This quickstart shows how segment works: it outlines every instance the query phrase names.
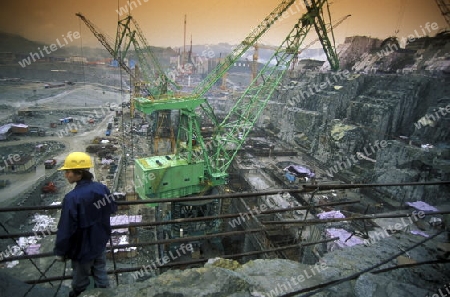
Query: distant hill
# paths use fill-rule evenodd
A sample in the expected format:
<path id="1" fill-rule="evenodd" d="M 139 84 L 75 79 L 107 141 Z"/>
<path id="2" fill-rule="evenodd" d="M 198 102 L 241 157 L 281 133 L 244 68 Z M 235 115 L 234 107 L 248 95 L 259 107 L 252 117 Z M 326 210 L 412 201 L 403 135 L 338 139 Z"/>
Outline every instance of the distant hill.
<path id="1" fill-rule="evenodd" d="M 37 52 L 39 47 L 42 49 L 44 45 L 50 45 L 29 40 L 19 35 L 1 32 L 0 33 L 0 52 L 11 52 L 17 54 L 28 54 L 31 52 Z M 99 48 L 72 46 L 66 46 L 68 47 L 60 48 L 51 54 L 51 56 L 63 57 L 76 56 L 81 56 L 85 57 L 89 60 L 97 60 L 111 57 L 110 53 L 104 48 Z M 170 48 L 151 47 L 154 54 L 168 61 L 168 57 L 176 55 L 176 51 Z M 129 56 L 130 59 L 137 59 L 131 49 Z"/>
<path id="2" fill-rule="evenodd" d="M 1 32 L 0 33 L 0 52 L 24 53 L 35 52 L 37 51 L 38 47 L 41 47 L 45 44 L 29 40 L 19 35 Z M 62 53 L 65 49 L 61 49 Z"/>
<path id="3" fill-rule="evenodd" d="M 46 44 L 29 40 L 19 35 L 0 32 L 0 52 L 11 52 L 17 54 L 28 54 L 31 52 L 36 52 Z M 59 57 L 80 56 L 86 57 L 89 61 L 93 61 L 112 57 L 104 48 L 98 48 L 71 46 L 57 49 L 51 56 Z M 231 53 L 235 46 L 227 43 L 220 43 L 213 45 L 193 45 L 192 49 L 194 53 L 201 57 L 210 58 L 215 58 L 224 57 Z M 175 56 L 184 49 L 180 48 L 174 49 L 171 48 L 151 47 L 153 53 L 161 59 L 163 64 L 168 63 L 170 56 Z M 324 60 L 326 59 L 321 49 L 307 49 L 300 54 L 300 59 L 311 59 Z M 266 49 L 259 49 L 259 62 L 264 63 L 270 59 L 274 51 Z M 251 61 L 253 58 L 254 48 L 250 48 L 242 57 L 242 59 Z M 137 58 L 131 50 L 127 58 L 137 60 Z M 186 51 L 189 51 L 190 46 L 186 46 Z"/>

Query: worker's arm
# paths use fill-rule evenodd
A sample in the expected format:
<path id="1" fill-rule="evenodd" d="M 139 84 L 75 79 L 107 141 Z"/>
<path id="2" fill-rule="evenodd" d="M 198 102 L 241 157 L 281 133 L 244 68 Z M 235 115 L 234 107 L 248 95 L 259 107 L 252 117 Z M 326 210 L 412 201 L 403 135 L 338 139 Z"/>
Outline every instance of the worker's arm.
<path id="1" fill-rule="evenodd" d="M 55 244 L 54 251 L 55 255 L 64 257 L 69 256 L 69 250 L 75 247 L 71 247 L 72 242 L 72 238 L 75 233 L 77 229 L 77 208 L 73 200 L 73 197 L 68 197 L 67 194 L 63 201 L 62 205 L 62 209 L 60 219 L 58 223 L 58 227 Z"/>

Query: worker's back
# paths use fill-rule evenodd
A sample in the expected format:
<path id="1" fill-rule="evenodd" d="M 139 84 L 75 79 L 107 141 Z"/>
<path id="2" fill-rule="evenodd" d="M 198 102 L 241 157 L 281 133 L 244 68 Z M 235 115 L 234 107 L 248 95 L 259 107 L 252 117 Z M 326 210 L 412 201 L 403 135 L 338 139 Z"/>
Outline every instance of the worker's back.
<path id="1" fill-rule="evenodd" d="M 58 242 L 54 243 L 56 248 L 62 247 L 67 244 L 70 248 L 67 251 L 68 258 L 82 262 L 86 262 L 95 258 L 104 251 L 107 243 L 111 234 L 110 219 L 111 214 L 117 210 L 117 206 L 111 196 L 110 192 L 106 186 L 100 183 L 86 180 L 79 181 L 74 189 L 66 195 L 63 201 L 63 208 L 60 221 L 58 227 Z M 98 208 L 98 201 L 103 199 L 109 201 Z"/>

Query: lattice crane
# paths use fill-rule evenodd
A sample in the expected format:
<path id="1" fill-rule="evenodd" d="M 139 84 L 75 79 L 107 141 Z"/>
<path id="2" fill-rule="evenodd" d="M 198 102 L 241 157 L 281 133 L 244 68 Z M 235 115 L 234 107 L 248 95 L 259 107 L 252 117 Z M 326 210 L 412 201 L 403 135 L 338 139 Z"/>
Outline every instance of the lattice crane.
<path id="1" fill-rule="evenodd" d="M 143 198 L 156 198 L 178 197 L 194 194 L 202 193 L 216 186 L 225 184 L 228 177 L 227 170 L 268 101 L 289 65 L 299 51 L 299 48 L 310 29 L 315 28 L 331 66 L 334 70 L 339 64 L 335 50 L 326 36 L 327 28 L 323 16 L 323 7 L 327 4 L 327 0 L 305 1 L 307 10 L 268 63 L 264 67 L 258 75 L 258 79 L 265 82 L 261 85 L 251 84 L 234 105 L 223 121 L 219 122 L 207 100 L 204 96 L 208 91 L 234 63 L 258 40 L 294 1 L 284 1 L 229 55 L 196 87 L 193 95 L 184 97 L 175 97 L 162 100 L 146 100 L 142 98 L 136 98 L 136 108 L 145 114 L 149 114 L 155 111 L 171 109 L 180 111 L 180 125 L 178 131 L 178 149 L 175 155 L 163 157 L 151 157 L 136 160 L 135 177 L 139 196 Z M 207 142 L 201 137 L 200 117 L 196 112 L 199 105 L 204 112 L 204 116 L 212 122 L 215 128 L 213 138 Z M 156 178 L 150 180 L 145 178 L 149 173 Z M 276 61 L 276 66 L 271 65 L 270 61 Z"/>
<path id="2" fill-rule="evenodd" d="M 167 76 L 160 63 L 153 53 L 150 46 L 139 25 L 135 19 L 130 15 L 118 21 L 118 26 L 115 41 L 110 37 L 104 33 L 81 13 L 75 13 L 86 25 L 98 40 L 125 71 L 136 81 L 151 87 L 144 90 L 148 92 L 145 97 L 149 97 L 156 100 L 159 96 L 168 94 L 168 85 L 171 85 L 177 89 L 181 88 Z M 125 59 L 129 52 L 132 44 L 140 65 L 140 72 L 144 77 L 142 80 L 137 77 L 130 67 L 126 64 Z"/>
<path id="3" fill-rule="evenodd" d="M 173 95 L 174 91 L 179 90 L 179 86 L 167 76 L 160 63 L 153 53 L 150 46 L 137 21 L 130 15 L 118 21 L 116 37 L 114 42 L 96 26 L 81 13 L 75 14 L 82 20 L 94 35 L 118 63 L 120 67 L 128 73 L 133 81 L 132 85 L 134 85 L 133 96 L 143 98 L 147 100 L 159 100 Z M 155 119 L 153 143 L 154 153 L 158 154 L 159 143 L 163 137 L 170 140 L 173 152 L 175 148 L 175 142 L 173 129 L 170 125 L 170 110 L 162 110 L 155 113 Z M 127 64 L 125 60 L 128 55 L 131 48 L 133 48 L 138 59 L 139 63 L 134 72 Z M 134 101 L 132 98 L 130 106 L 130 113 L 133 118 L 134 115 Z"/>
<path id="4" fill-rule="evenodd" d="M 253 80 L 257 77 L 258 71 L 258 69 L 259 49 L 266 49 L 275 50 L 279 48 L 276 46 L 267 45 L 259 43 L 255 43 L 257 44 L 254 44 L 254 51 L 252 63 L 251 67 L 252 73 L 252 80 Z M 349 17 L 352 15 L 347 15 L 332 24 L 328 24 L 326 27 L 326 32 L 332 32 L 333 29 L 337 27 Z M 309 48 L 313 45 L 318 41 L 320 40 L 318 36 L 317 38 L 312 41 L 308 44 L 306 46 L 302 47 L 298 54 L 291 63 L 293 67 L 297 62 L 298 60 L 298 55 L 299 55 L 304 51 Z M 336 64 L 335 62 L 336 66 L 338 66 L 337 62 Z M 337 68 L 333 70 L 337 70 L 339 68 Z M 254 82 L 257 83 L 259 82 Z"/>
<path id="5" fill-rule="evenodd" d="M 102 33 L 100 29 L 93 23 L 89 20 L 81 13 L 75 13 L 86 25 L 98 40 L 118 63 L 120 67 L 126 71 L 130 76 L 134 80 L 136 80 L 135 74 L 132 70 L 121 57 L 120 57 L 115 45 L 113 47 L 114 42 L 111 37 L 110 37 L 104 33 Z"/>
<path id="6" fill-rule="evenodd" d="M 450 27 L 450 1 L 448 0 L 435 0 L 437 5 L 439 8 L 441 12 L 447 23 L 447 27 Z"/>
<path id="7" fill-rule="evenodd" d="M 185 97 L 150 101 L 136 98 L 136 108 L 145 113 L 150 113 L 162 109 L 178 109 L 180 113 L 180 124 L 178 133 L 176 154 L 138 159 L 135 162 L 135 189 L 141 199 L 152 198 L 170 198 L 214 193 L 215 189 L 227 183 L 229 167 L 265 107 L 290 64 L 299 51 L 300 46 L 311 28 L 315 28 L 324 47 L 331 65 L 335 68 L 338 64 L 337 57 L 334 48 L 324 35 L 326 31 L 322 10 L 327 0 L 306 1 L 307 11 L 299 20 L 269 61 L 259 73 L 257 78 L 265 83 L 259 84 L 251 84 L 237 101 L 223 120 L 219 122 L 205 96 L 208 91 L 235 62 L 259 39 L 294 1 L 284 1 L 228 56 L 207 77 L 195 90 L 193 95 Z M 208 202 L 188 204 L 184 202 L 172 203 L 172 219 L 190 216 L 217 215 L 220 211 L 220 202 L 215 198 Z M 197 111 L 202 106 L 203 115 L 213 123 L 215 129 L 210 139 L 203 139 L 200 123 L 201 119 Z M 212 220 L 209 224 L 196 225 L 188 233 L 193 234 L 218 231 L 218 222 Z M 180 226 L 172 226 L 175 234 Z M 276 61 L 275 66 L 269 62 Z"/>

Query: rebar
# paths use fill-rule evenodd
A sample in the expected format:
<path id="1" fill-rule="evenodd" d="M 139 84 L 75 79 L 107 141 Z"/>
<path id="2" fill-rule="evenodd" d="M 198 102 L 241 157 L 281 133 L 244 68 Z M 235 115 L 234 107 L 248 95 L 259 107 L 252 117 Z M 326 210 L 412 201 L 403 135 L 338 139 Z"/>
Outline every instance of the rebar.
<path id="1" fill-rule="evenodd" d="M 277 189 L 266 191 L 244 192 L 228 194 L 222 194 L 203 196 L 196 196 L 175 198 L 157 199 L 145 199 L 133 201 L 117 201 L 117 205 L 133 205 L 146 204 L 170 202 L 182 202 L 220 199 L 249 198 L 259 196 L 280 194 L 281 193 L 309 193 L 313 191 L 327 191 L 335 189 L 350 189 L 374 187 L 406 186 L 416 186 L 423 185 L 421 186 L 434 185 L 450 185 L 450 181 L 436 181 L 434 182 L 425 182 L 403 183 L 370 184 L 329 184 L 321 185 L 323 184 L 311 185 L 302 185 L 302 189 Z M 18 207 L 12 207 L 0 208 L 0 212 L 22 211 L 39 210 L 45 210 L 60 209 L 62 205 L 53 205 L 51 206 L 36 206 L 28 207 L 24 206 Z"/>
<path id="2" fill-rule="evenodd" d="M 300 221 L 295 220 L 273 221 L 262 221 L 261 223 L 269 225 L 273 225 L 304 224 L 312 225 L 315 224 L 321 224 L 333 222 L 337 222 L 357 220 L 377 219 L 380 218 L 393 218 L 412 217 L 413 215 L 406 213 L 401 214 L 399 213 L 393 214 L 375 214 L 359 216 L 355 216 L 344 218 L 317 219 L 312 219 Z M 423 212 L 423 216 L 438 215 L 449 214 L 450 210 L 446 210 L 448 211 Z"/>
<path id="3" fill-rule="evenodd" d="M 339 239 L 338 236 L 334 238 L 327 239 L 319 241 L 303 243 L 282 247 L 267 250 L 255 251 L 248 252 L 221 256 L 221 258 L 227 259 L 230 258 L 238 258 L 246 256 L 256 255 L 260 254 L 273 252 L 295 248 L 303 247 L 327 242 Z M 157 267 L 160 268 L 168 268 L 172 267 L 190 265 L 203 263 L 208 261 L 208 259 L 200 259 L 198 260 L 168 263 Z M 71 276 L 57 276 L 44 279 L 36 280 L 28 280 L 23 282 L 30 284 L 31 283 L 43 283 L 53 281 L 71 279 Z M 107 271 L 107 274 L 112 274 L 132 272 L 142 270 L 143 266 L 137 267 L 121 268 Z"/>
<path id="4" fill-rule="evenodd" d="M 334 280 L 324 283 L 311 287 L 295 291 L 279 296 L 280 297 L 290 297 L 295 296 L 301 293 L 310 292 L 301 297 L 307 297 L 312 296 L 318 293 L 331 286 L 333 286 L 355 279 L 361 275 L 390 262 L 395 259 L 399 256 L 423 244 L 441 234 L 444 231 L 441 231 L 407 248 L 403 251 L 399 252 L 375 265 L 362 270 L 349 276 Z"/>
<path id="5" fill-rule="evenodd" d="M 237 217 L 241 216 L 254 215 L 254 212 L 245 212 L 247 213 L 229 214 L 214 216 L 210 216 L 191 218 L 178 219 L 165 221 L 160 221 L 146 222 L 125 224 L 112 226 L 112 229 L 119 229 L 131 227 L 146 227 L 163 225 L 176 224 L 183 222 L 193 222 L 213 220 L 220 219 L 228 219 Z M 302 206 L 287 208 L 262 211 L 256 215 L 261 215 L 286 212 L 298 210 L 303 210 L 311 208 L 317 208 L 331 206 L 337 206 L 342 205 L 359 203 L 361 200 L 350 200 L 352 201 L 338 202 L 334 202 L 325 204 L 310 206 Z M 2 239 L 19 237 L 34 236 L 40 235 L 39 232 L 24 232 L 20 233 L 13 233 L 4 235 L 0 235 L 0 240 Z M 47 233 L 43 234 L 44 236 L 51 235 L 55 235 L 56 232 L 48 230 Z"/>
<path id="6" fill-rule="evenodd" d="M 273 229 L 259 228 L 261 229 L 251 229 L 240 231 L 236 231 L 219 233 L 215 233 L 207 235 L 195 236 L 170 239 L 159 240 L 150 242 L 144 242 L 129 244 L 115 245 L 110 248 L 116 248 L 140 247 L 159 244 L 172 243 L 178 243 L 194 241 L 211 238 L 218 237 L 222 237 L 238 235 L 243 235 L 253 233 L 261 232 L 269 230 L 275 230 L 275 228 Z M 16 260 L 28 259 L 41 258 L 45 257 L 54 256 L 54 254 L 49 252 L 50 253 L 44 253 L 32 255 L 24 255 L 9 257 L 0 260 L 0 263 L 5 262 Z M 277 227 L 276 230 L 280 230 Z"/>

